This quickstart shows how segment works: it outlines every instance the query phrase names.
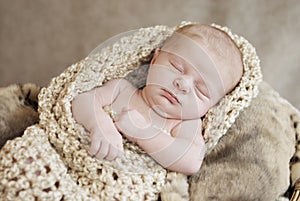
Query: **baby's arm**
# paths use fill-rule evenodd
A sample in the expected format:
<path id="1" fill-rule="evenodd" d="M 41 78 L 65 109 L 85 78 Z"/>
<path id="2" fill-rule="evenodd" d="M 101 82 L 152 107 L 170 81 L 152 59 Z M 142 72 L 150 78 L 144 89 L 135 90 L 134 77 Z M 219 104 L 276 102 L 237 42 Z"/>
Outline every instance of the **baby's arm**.
<path id="1" fill-rule="evenodd" d="M 179 172 L 189 175 L 197 172 L 200 168 L 206 151 L 205 144 L 202 134 L 202 123 L 200 119 L 194 120 L 188 120 L 184 121 L 179 125 L 172 130 L 172 136 L 168 136 L 175 139 L 169 139 L 164 135 L 159 136 L 157 139 L 153 139 L 151 143 L 159 142 L 159 140 L 164 141 L 173 141 L 169 146 L 162 149 L 151 154 L 152 157 L 165 163 L 168 169 Z"/>
<path id="2" fill-rule="evenodd" d="M 202 124 L 201 119 L 184 121 L 177 126 L 172 131 L 172 135 L 167 134 L 153 126 L 148 126 L 147 128 L 137 127 L 136 122 L 143 117 L 136 111 L 128 111 L 126 115 L 123 114 L 121 118 L 116 123 L 117 127 L 124 132 L 124 136 L 134 141 L 150 155 L 155 160 L 161 165 L 167 169 L 189 175 L 198 171 L 202 163 L 205 152 L 205 144 L 202 135 Z"/>
<path id="3" fill-rule="evenodd" d="M 203 160 L 205 152 L 205 144 L 201 132 L 201 127 L 202 125 L 201 120 L 191 120 L 185 121 L 172 130 L 172 136 L 166 134 L 161 132 L 154 137 L 150 139 L 146 140 L 137 140 L 138 144 L 145 149 L 145 151 L 159 163 L 166 168 L 170 170 L 182 173 L 188 175 L 195 173 L 199 170 Z"/>
<path id="4" fill-rule="evenodd" d="M 113 102 L 125 86 L 123 83 L 123 80 L 113 80 L 109 81 L 102 86 L 76 96 L 72 102 L 72 112 L 75 120 L 82 125 L 90 132 L 91 145 L 90 146 L 90 154 L 100 159 L 112 160 L 119 156 L 123 153 L 123 149 L 122 138 L 120 134 L 117 130 L 112 120 L 109 116 L 103 109 L 104 106 L 109 105 Z"/>

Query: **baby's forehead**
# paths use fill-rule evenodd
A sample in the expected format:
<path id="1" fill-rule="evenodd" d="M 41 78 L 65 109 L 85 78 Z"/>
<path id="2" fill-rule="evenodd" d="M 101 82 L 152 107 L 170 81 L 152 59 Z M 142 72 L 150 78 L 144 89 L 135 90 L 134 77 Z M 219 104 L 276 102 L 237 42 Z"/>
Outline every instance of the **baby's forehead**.
<path id="1" fill-rule="evenodd" d="M 199 66 L 198 65 L 200 61 L 201 65 L 209 66 L 215 68 L 219 67 L 218 63 L 223 59 L 229 59 L 225 53 L 227 52 L 226 48 L 220 47 L 220 42 L 212 41 L 211 37 L 208 32 L 204 34 L 200 34 L 194 30 L 189 30 L 189 32 L 175 32 L 164 44 L 161 49 L 165 52 L 169 53 L 178 57 L 188 63 L 193 65 L 195 67 Z M 195 32 L 198 34 L 190 34 Z M 218 57 L 222 55 L 222 58 Z M 212 31 L 217 31 L 216 29 Z M 210 32 L 212 28 L 211 27 Z"/>
<path id="2" fill-rule="evenodd" d="M 216 28 L 209 25 L 195 24 L 196 25 L 191 25 L 185 26 L 177 30 L 176 29 L 175 35 L 180 34 L 181 34 L 189 38 L 202 45 L 202 46 L 213 54 L 221 55 L 223 51 L 229 51 L 233 50 L 233 46 L 237 46 L 235 44 L 228 35 L 224 32 Z"/>
<path id="3" fill-rule="evenodd" d="M 180 34 L 184 35 L 198 42 L 198 44 L 202 46 L 202 48 L 206 50 L 207 54 L 210 55 L 211 59 L 215 64 L 218 69 L 223 73 L 226 78 L 230 77 L 235 80 L 234 83 L 236 83 L 240 78 L 243 72 L 242 55 L 239 49 L 233 40 L 224 32 L 212 26 L 208 25 L 196 24 L 188 25 L 181 28 L 176 31 Z"/>
<path id="4" fill-rule="evenodd" d="M 194 25 L 190 25 L 182 27 L 176 30 L 175 32 L 178 33 L 194 38 L 198 39 L 203 40 L 211 38 L 215 38 L 227 40 L 228 38 L 230 41 L 230 37 L 224 32 L 214 27 L 209 25 L 200 24 L 196 24 Z"/>

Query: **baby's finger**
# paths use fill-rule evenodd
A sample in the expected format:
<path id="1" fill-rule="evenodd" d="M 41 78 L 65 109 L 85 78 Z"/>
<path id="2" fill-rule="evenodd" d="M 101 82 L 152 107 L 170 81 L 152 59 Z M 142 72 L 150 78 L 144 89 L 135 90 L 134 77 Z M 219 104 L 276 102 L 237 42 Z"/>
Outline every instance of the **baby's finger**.
<path id="1" fill-rule="evenodd" d="M 119 149 L 118 151 L 118 156 L 116 157 L 122 157 L 124 154 L 124 150 L 120 151 Z"/>
<path id="2" fill-rule="evenodd" d="M 93 156 L 95 156 L 99 150 L 100 149 L 101 141 L 100 139 L 96 139 L 98 138 L 94 136 L 96 135 L 91 135 L 91 144 L 89 150 L 90 154 Z"/>
<path id="3" fill-rule="evenodd" d="M 105 159 L 110 161 L 113 160 L 118 157 L 118 153 L 119 151 L 112 146 L 110 144 L 109 149 L 107 156 L 106 155 Z"/>
<path id="4" fill-rule="evenodd" d="M 134 110 L 129 108 L 129 107 L 126 107 L 122 108 L 122 113 L 124 113 Z"/>
<path id="5" fill-rule="evenodd" d="M 109 149 L 109 144 L 107 142 L 101 141 L 101 144 L 99 150 L 96 154 L 95 157 L 98 159 L 103 159 L 107 156 Z"/>
<path id="6" fill-rule="evenodd" d="M 124 118 L 125 114 L 126 116 L 128 112 L 132 110 L 127 107 L 124 107 L 121 111 L 114 119 L 115 122 L 119 121 L 123 118 L 122 117 Z"/>

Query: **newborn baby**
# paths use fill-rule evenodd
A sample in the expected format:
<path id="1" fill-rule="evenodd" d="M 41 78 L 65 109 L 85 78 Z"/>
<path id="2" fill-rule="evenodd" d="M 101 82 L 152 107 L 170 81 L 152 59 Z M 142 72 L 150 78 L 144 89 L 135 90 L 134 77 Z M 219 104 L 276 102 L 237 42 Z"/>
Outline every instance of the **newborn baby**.
<path id="1" fill-rule="evenodd" d="M 205 153 L 205 145 L 202 134 L 202 126 L 201 117 L 213 106 L 237 85 L 243 73 L 243 66 L 240 51 L 227 34 L 211 26 L 198 24 L 193 24 L 179 28 L 164 44 L 161 49 L 156 50 L 151 61 L 145 88 L 138 89 L 124 79 L 116 79 L 107 82 L 102 86 L 76 96 L 72 103 L 72 110 L 75 120 L 82 125 L 90 132 L 91 143 L 89 153 L 99 159 L 113 160 L 118 157 L 122 156 L 123 150 L 122 135 L 139 146 L 146 152 L 158 163 L 167 169 L 189 175 L 198 171 L 202 163 Z"/>

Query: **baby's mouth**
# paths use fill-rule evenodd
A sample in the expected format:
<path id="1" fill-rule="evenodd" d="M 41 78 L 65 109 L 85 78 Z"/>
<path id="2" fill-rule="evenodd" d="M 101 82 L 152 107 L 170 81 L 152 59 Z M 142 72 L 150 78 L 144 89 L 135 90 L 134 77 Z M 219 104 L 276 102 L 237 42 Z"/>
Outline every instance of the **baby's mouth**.
<path id="1" fill-rule="evenodd" d="M 177 97 L 171 92 L 165 89 L 161 89 L 163 90 L 163 92 L 162 96 L 166 98 L 169 102 L 173 104 L 177 104 L 180 103 Z"/>

